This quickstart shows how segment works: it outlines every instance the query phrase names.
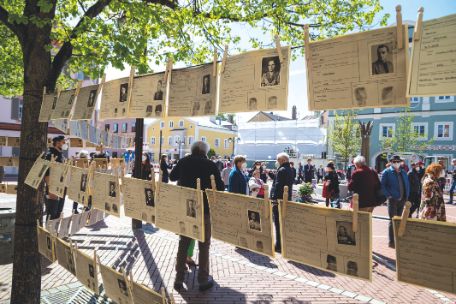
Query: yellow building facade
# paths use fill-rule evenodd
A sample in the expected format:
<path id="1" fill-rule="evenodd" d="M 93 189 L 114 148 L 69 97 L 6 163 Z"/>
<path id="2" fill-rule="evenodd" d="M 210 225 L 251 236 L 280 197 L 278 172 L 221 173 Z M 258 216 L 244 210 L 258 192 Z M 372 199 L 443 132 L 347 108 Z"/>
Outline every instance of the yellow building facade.
<path id="1" fill-rule="evenodd" d="M 194 118 L 171 117 L 156 120 L 148 126 L 146 135 L 148 146 L 148 150 L 153 156 L 154 162 L 158 161 L 160 150 L 160 132 L 162 140 L 161 154 L 167 154 L 170 159 L 181 159 L 186 153 L 190 153 L 190 148 L 193 142 L 200 140 L 207 142 L 212 150 L 213 148 L 215 153 L 223 158 L 231 156 L 234 152 L 234 147 L 237 136 L 237 131 L 230 125 L 226 126 L 218 123 L 207 118 Z"/>

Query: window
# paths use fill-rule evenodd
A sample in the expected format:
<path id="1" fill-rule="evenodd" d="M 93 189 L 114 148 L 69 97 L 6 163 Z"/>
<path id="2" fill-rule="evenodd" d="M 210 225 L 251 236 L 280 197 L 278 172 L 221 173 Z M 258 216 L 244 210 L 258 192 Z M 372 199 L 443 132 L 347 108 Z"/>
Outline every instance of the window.
<path id="1" fill-rule="evenodd" d="M 169 121 L 169 128 L 174 128 L 174 122 L 173 121 Z"/>
<path id="2" fill-rule="evenodd" d="M 181 120 L 179 122 L 179 127 L 182 128 L 184 127 L 184 122 L 185 121 Z"/>
<path id="3" fill-rule="evenodd" d="M 451 102 L 453 101 L 451 97 L 452 96 L 437 96 L 439 97 L 435 99 L 436 104 L 437 103 L 444 103 Z"/>
<path id="4" fill-rule="evenodd" d="M 105 124 L 105 131 L 108 132 L 110 131 L 110 124 Z"/>
<path id="5" fill-rule="evenodd" d="M 202 136 L 201 139 L 201 141 L 206 142 L 207 138 L 206 140 L 206 137 Z"/>
<path id="6" fill-rule="evenodd" d="M 160 122 L 160 128 L 163 129 L 165 125 L 164 122 Z"/>
<path id="7" fill-rule="evenodd" d="M 113 133 L 118 133 L 119 129 L 118 131 L 118 123 L 114 123 L 113 126 Z"/>
<path id="8" fill-rule="evenodd" d="M 215 147 L 219 147 L 220 145 L 220 139 L 218 138 L 216 138 L 214 142 Z"/>
<path id="9" fill-rule="evenodd" d="M 419 97 L 415 97 L 411 98 L 411 101 L 414 102 L 419 102 Z"/>
<path id="10" fill-rule="evenodd" d="M 227 149 L 229 148 L 229 140 L 228 139 L 224 139 L 224 148 Z"/>
<path id="11" fill-rule="evenodd" d="M 188 145 L 191 145 L 193 142 L 193 136 L 189 136 L 188 139 Z"/>
<path id="12" fill-rule="evenodd" d="M 136 128 L 135 123 L 132 123 L 131 126 L 131 132 L 136 132 Z"/>
<path id="13" fill-rule="evenodd" d="M 385 124 L 380 124 L 379 133 L 380 131 L 379 138 L 381 139 L 388 138 L 392 138 L 394 135 L 395 128 L 395 124 L 393 123 L 383 123 Z"/>
<path id="14" fill-rule="evenodd" d="M 452 140 L 453 138 L 453 122 L 436 122 L 434 128 L 434 138 L 440 140 Z"/>
<path id="15" fill-rule="evenodd" d="M 174 137 L 170 136 L 168 138 L 168 145 L 173 145 L 173 138 Z"/>
<path id="16" fill-rule="evenodd" d="M 155 145 L 155 137 L 152 137 L 151 140 L 151 145 Z"/>
<path id="17" fill-rule="evenodd" d="M 128 124 L 126 123 L 122 123 L 122 133 L 127 133 L 128 128 Z"/>
<path id="18" fill-rule="evenodd" d="M 419 140 L 426 140 L 428 137 L 428 124 L 426 123 L 412 123 L 413 132 L 417 134 Z"/>

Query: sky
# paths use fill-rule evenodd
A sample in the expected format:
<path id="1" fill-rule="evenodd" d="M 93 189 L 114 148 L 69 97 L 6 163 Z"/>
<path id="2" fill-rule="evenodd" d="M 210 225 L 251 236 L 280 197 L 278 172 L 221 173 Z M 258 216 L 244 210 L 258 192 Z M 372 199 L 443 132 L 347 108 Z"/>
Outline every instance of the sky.
<path id="1" fill-rule="evenodd" d="M 396 5 L 401 5 L 402 9 L 402 17 L 403 21 L 410 21 L 415 22 L 418 10 L 421 5 L 424 9 L 423 20 L 428 20 L 456 13 L 456 0 L 379 0 L 384 10 L 378 14 L 378 17 L 382 16 L 387 13 L 391 15 L 388 21 L 388 25 L 396 23 Z M 293 105 L 297 105 L 298 114 L 298 118 L 312 113 L 307 110 L 307 85 L 305 65 L 305 61 L 303 57 L 299 57 L 292 62 L 290 68 L 288 94 L 288 111 L 284 112 L 273 112 L 276 114 L 291 117 L 291 109 Z M 123 71 L 120 71 L 109 67 L 106 72 L 106 80 L 116 79 L 117 78 L 129 76 L 129 68 Z M 237 117 L 238 122 L 246 121 L 256 113 L 239 113 Z M 164 67 L 155 66 L 153 70 L 160 71 L 164 70 Z M 241 27 L 237 27 L 232 30 L 245 32 Z M 241 41 L 241 48 L 243 46 Z"/>

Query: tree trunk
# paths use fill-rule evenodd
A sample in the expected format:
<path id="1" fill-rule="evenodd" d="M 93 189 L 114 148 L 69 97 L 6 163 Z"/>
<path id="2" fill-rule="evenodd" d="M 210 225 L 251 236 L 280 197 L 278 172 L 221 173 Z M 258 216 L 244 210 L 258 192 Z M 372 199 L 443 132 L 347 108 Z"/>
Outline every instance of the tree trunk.
<path id="1" fill-rule="evenodd" d="M 23 304 L 34 303 L 40 303 L 41 276 L 41 269 L 40 256 L 38 250 L 36 224 L 42 213 L 43 192 L 41 188 L 37 191 L 24 183 L 25 179 L 35 160 L 47 147 L 47 123 L 39 123 L 38 118 L 41 106 L 43 87 L 47 85 L 50 91 L 54 90 L 55 84 L 46 84 L 48 74 L 49 76 L 51 58 L 50 53 L 45 47 L 49 42 L 49 36 L 46 29 L 35 28 L 27 33 L 28 38 L 24 39 L 23 49 L 24 69 L 24 83 L 23 106 L 20 141 L 20 156 L 16 211 L 16 220 L 14 236 L 14 253 L 13 276 L 11 296 L 11 303 L 19 303 Z"/>

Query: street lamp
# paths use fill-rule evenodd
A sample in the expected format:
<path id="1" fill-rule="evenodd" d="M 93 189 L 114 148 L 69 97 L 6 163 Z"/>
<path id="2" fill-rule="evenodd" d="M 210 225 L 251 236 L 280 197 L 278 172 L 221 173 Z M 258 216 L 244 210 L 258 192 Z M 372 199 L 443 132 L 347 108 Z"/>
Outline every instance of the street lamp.
<path id="1" fill-rule="evenodd" d="M 234 155 L 235 150 L 235 143 L 239 143 L 240 142 L 240 138 L 238 137 L 231 137 L 233 138 L 229 138 L 228 140 L 230 144 L 233 143 L 232 158 L 235 154 Z"/>
<path id="2" fill-rule="evenodd" d="M 177 144 L 179 148 L 178 147 L 179 151 L 178 149 L 179 160 L 180 160 L 181 156 L 181 144 L 184 143 L 180 137 L 176 140 L 176 144 Z"/>

